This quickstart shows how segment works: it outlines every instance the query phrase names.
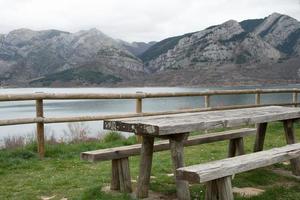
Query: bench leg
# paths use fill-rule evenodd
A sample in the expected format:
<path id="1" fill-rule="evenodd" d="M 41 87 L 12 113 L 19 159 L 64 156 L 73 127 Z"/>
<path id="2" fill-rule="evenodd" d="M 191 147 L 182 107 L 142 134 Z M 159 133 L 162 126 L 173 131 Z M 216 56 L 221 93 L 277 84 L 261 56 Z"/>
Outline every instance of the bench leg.
<path id="1" fill-rule="evenodd" d="M 123 158 L 118 160 L 118 168 L 120 184 L 120 191 L 122 192 L 131 193 L 132 191 L 131 179 L 130 172 L 129 163 L 129 159 L 127 158 Z"/>
<path id="2" fill-rule="evenodd" d="M 116 159 L 112 160 L 112 167 L 111 182 L 110 189 L 113 190 L 120 190 L 120 185 L 119 174 L 118 165 L 118 161 L 119 160 Z"/>
<path id="3" fill-rule="evenodd" d="M 243 155 L 245 154 L 244 147 L 244 142 L 242 137 L 240 138 L 231 139 L 229 142 L 228 158 L 229 157 L 233 157 L 237 155 Z"/>
<path id="4" fill-rule="evenodd" d="M 293 120 L 286 120 L 284 121 L 283 122 L 284 128 L 287 144 L 292 144 L 296 143 L 296 140 L 294 131 Z M 300 176 L 300 158 L 296 158 L 291 160 L 290 159 L 291 164 L 292 172 L 294 175 Z"/>
<path id="5" fill-rule="evenodd" d="M 182 167 L 184 167 L 184 151 L 183 153 L 184 147 L 184 140 L 186 140 L 188 135 L 188 134 L 184 133 L 186 134 L 175 135 L 171 137 L 170 136 L 169 142 L 170 140 L 170 145 L 171 155 L 173 163 L 174 169 L 174 174 L 176 174 L 176 169 Z M 176 175 L 175 178 L 176 186 L 177 198 L 180 200 L 190 200 L 190 198 L 189 185 L 187 181 L 180 180 L 176 180 Z"/>
<path id="6" fill-rule="evenodd" d="M 132 192 L 131 178 L 130 173 L 129 162 L 128 158 L 124 158 L 120 159 L 116 159 L 112 160 L 112 168 L 111 187 L 110 185 L 111 190 L 121 190 L 119 191 L 124 192 L 128 193 Z"/>
<path id="7" fill-rule="evenodd" d="M 257 125 L 257 130 L 255 142 L 254 147 L 254 152 L 262 151 L 263 149 L 265 137 L 267 127 L 267 123 L 260 123 L 258 124 Z"/>
<path id="8" fill-rule="evenodd" d="M 231 181 L 231 176 L 227 176 L 229 177 L 226 177 L 214 180 L 207 182 L 206 187 L 206 189 L 205 200 L 234 200 L 233 195 Z"/>
<path id="9" fill-rule="evenodd" d="M 139 171 L 139 175 L 137 185 L 137 189 L 136 194 L 137 198 L 144 198 L 148 197 L 148 193 L 150 181 L 151 169 L 152 165 L 153 149 L 154 141 L 154 137 L 149 137 L 143 136 L 142 142 L 141 153 Z"/>

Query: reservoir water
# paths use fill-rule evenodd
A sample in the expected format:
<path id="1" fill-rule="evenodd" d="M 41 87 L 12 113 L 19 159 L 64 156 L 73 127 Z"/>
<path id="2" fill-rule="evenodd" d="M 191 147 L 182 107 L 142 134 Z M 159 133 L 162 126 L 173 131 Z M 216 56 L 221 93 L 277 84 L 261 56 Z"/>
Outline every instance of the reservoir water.
<path id="1" fill-rule="evenodd" d="M 44 117 L 80 116 L 109 114 L 128 113 L 135 111 L 135 100 L 44 100 Z M 61 93 L 121 93 L 150 92 L 154 93 L 165 92 L 194 92 L 221 89 L 243 89 L 266 88 L 300 88 L 300 85 L 291 85 L 263 86 L 231 87 L 154 87 L 132 88 L 30 88 L 0 89 L 0 94 L 33 93 L 38 92 Z M 174 98 L 143 99 L 143 111 L 163 111 L 179 109 L 202 107 L 204 106 L 204 97 L 178 97 Z M 0 119 L 7 119 L 35 117 L 35 101 L 12 101 L 10 102 L 0 102 Z M 213 96 L 211 99 L 211 106 L 232 105 L 238 105 L 254 103 L 254 95 L 224 95 L 220 96 Z M 35 135 L 35 124 L 29 124 L 27 125 L 0 126 L 0 146 L 3 142 L 3 139 L 7 137 Z M 49 137 L 52 135 L 57 138 L 68 137 L 69 128 L 73 125 L 69 123 L 60 123 L 56 124 L 45 124 L 46 136 Z M 292 94 L 266 94 L 262 96 L 261 103 L 278 103 L 291 102 L 292 98 Z M 104 133 L 101 121 L 92 122 L 84 122 L 79 125 L 85 128 L 88 132 L 90 136 L 94 136 Z"/>

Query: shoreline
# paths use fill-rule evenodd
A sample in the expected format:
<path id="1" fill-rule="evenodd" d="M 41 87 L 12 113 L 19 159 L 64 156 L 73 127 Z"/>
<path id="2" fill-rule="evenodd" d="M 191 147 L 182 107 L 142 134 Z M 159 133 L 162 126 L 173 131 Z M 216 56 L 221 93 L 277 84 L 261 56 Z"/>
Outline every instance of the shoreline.
<path id="1" fill-rule="evenodd" d="M 233 82 L 229 83 L 223 82 L 211 84 L 196 84 L 198 85 L 180 84 L 176 85 L 170 84 L 171 85 L 165 84 L 128 84 L 124 83 L 109 85 L 76 85 L 72 86 L 64 85 L 49 86 L 45 87 L 41 86 L 28 86 L 26 85 L 21 87 L 19 86 L 4 86 L 0 87 L 0 89 L 10 89 L 31 88 L 48 88 L 52 89 L 59 88 L 65 88 L 69 89 L 74 88 L 177 88 L 181 87 L 183 88 L 190 87 L 188 88 L 213 87 L 260 87 L 281 86 L 286 84 L 287 85 L 296 85 L 300 84 L 300 81 L 276 81 L 272 82 L 269 81 L 265 82 L 259 82 L 255 83 L 251 82 Z"/>

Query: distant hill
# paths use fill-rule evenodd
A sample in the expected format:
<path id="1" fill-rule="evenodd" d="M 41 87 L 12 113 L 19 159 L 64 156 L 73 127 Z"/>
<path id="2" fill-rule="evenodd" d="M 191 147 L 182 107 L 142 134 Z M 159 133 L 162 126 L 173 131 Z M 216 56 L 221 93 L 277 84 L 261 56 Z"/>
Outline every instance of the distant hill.
<path id="1" fill-rule="evenodd" d="M 153 41 L 151 42 L 146 43 L 144 42 L 133 42 L 131 43 L 120 40 L 121 41 L 119 41 L 122 46 L 126 49 L 133 54 L 138 57 L 150 48 L 155 44 L 157 43 Z"/>
<path id="2" fill-rule="evenodd" d="M 70 33 L 57 30 L 34 31 L 27 29 L 18 29 L 6 34 L 0 34 L 0 86 L 99 86 L 140 86 L 214 85 L 223 85 L 268 83 L 291 83 L 300 82 L 300 22 L 290 16 L 274 13 L 262 19 L 250 19 L 239 22 L 230 20 L 219 25 L 214 25 L 203 30 L 178 36 L 167 38 L 161 41 L 148 43 L 140 42 L 131 43 L 120 40 L 116 40 L 95 29 Z"/>

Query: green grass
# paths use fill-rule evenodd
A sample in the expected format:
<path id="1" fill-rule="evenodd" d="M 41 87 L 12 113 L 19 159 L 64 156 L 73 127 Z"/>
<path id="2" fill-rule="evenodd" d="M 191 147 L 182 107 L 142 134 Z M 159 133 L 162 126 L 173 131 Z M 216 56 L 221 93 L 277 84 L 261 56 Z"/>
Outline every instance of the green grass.
<path id="1" fill-rule="evenodd" d="M 125 145 L 129 145 L 135 143 L 135 138 L 124 139 L 117 134 L 112 134 L 106 138 L 105 142 L 95 141 L 76 144 L 65 144 L 47 145 L 46 150 L 46 158 L 39 161 L 36 151 L 36 144 L 32 144 L 27 146 L 22 149 L 6 150 L 0 150 L 0 199 L 41 199 L 41 196 L 56 196 L 52 199 L 61 199 L 64 197 L 68 199 L 119 199 L 123 200 L 130 199 L 130 196 L 125 194 L 108 194 L 101 191 L 101 187 L 109 185 L 110 179 L 111 167 L 110 162 L 100 162 L 95 164 L 80 160 L 79 156 L 80 152 L 97 149 Z M 236 187 L 254 187 L 266 190 L 263 194 L 251 198 L 247 198 L 236 196 L 236 199 L 241 200 L 249 199 L 254 200 L 298 200 L 300 197 L 300 182 L 295 179 L 278 175 L 271 170 L 277 168 L 289 169 L 289 167 L 281 164 L 276 165 L 236 175 L 233 184 Z M 152 174 L 156 178 L 151 180 L 150 188 L 154 191 L 173 196 L 176 192 L 173 178 L 166 175 L 172 173 L 172 168 L 169 150 L 164 152 L 154 153 L 153 161 Z M 201 163 L 213 160 L 225 158 L 227 154 L 227 149 L 228 141 L 190 147 L 185 149 L 185 159 L 186 165 Z M 268 129 L 266 138 L 265 149 L 285 145 L 285 140 L 281 124 L 277 123 L 273 123 Z M 192 199 L 204 199 L 204 185 L 192 185 L 191 188 Z M 136 179 L 138 172 L 138 167 L 139 157 L 130 157 L 130 164 L 132 179 Z M 254 137 L 247 137 L 245 141 L 246 152 L 251 152 L 253 145 Z M 297 132 L 298 139 L 300 136 L 300 129 L 298 125 Z"/>

